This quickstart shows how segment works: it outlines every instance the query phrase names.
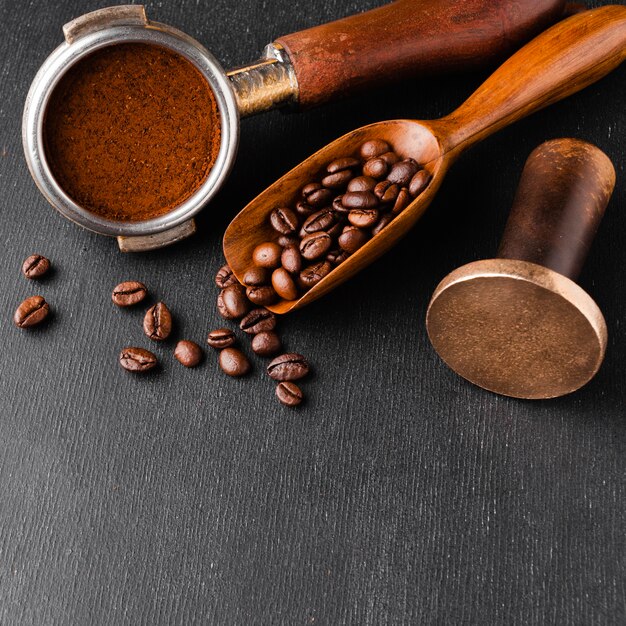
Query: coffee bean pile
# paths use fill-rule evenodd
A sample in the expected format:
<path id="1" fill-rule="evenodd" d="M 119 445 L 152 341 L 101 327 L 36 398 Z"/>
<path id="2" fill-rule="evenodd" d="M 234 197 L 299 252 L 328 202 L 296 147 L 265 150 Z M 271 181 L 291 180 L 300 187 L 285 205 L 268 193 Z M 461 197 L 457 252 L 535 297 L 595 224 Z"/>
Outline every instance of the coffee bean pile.
<path id="1" fill-rule="evenodd" d="M 143 332 L 152 341 L 165 342 L 171 335 L 173 324 L 171 312 L 164 302 L 159 301 L 146 310 L 143 321 Z M 132 346 L 123 349 L 119 356 L 119 363 L 125 370 L 136 373 L 142 373 L 154 369 L 158 364 L 158 360 L 155 354 L 147 349 Z M 111 296 L 113 303 L 122 308 L 134 306 L 144 301 L 148 295 L 148 291 L 145 285 L 138 281 L 126 281 L 116 286 L 113 290 Z M 203 351 L 197 343 L 189 340 L 180 340 L 174 350 L 174 357 L 184 366 L 190 368 L 195 367 L 202 361 Z"/>
<path id="2" fill-rule="evenodd" d="M 277 207 L 272 210 L 269 219 L 277 240 L 260 243 L 253 251 L 252 258 L 253 267 L 242 277 L 248 299 L 258 305 L 268 306 L 280 299 L 292 301 L 313 287 L 373 237 L 377 235 L 419 195 L 424 191 L 431 179 L 431 174 L 411 158 L 401 158 L 386 141 L 376 139 L 365 142 L 360 147 L 358 157 L 347 156 L 335 159 L 327 165 L 319 180 L 307 183 L 301 190 L 300 198 L 294 207 Z"/>
<path id="3" fill-rule="evenodd" d="M 43 296 L 36 295 L 28 297 L 19 305 L 14 314 L 13 319 L 15 325 L 20 328 L 25 329 L 31 328 L 41 324 L 47 319 L 50 313 L 50 307 Z M 41 279 L 50 271 L 51 267 L 50 261 L 45 257 L 38 254 L 30 255 L 23 263 L 22 268 L 23 275 L 30 280 Z"/>
<path id="4" fill-rule="evenodd" d="M 248 288 L 240 284 L 229 266 L 225 264 L 217 273 L 214 284 L 220 289 L 217 299 L 217 310 L 224 319 L 231 321 L 238 321 L 240 330 L 251 338 L 251 349 L 257 355 L 263 357 L 275 357 L 267 367 L 267 375 L 279 384 L 276 388 L 276 396 L 281 403 L 291 407 L 299 405 L 303 400 L 304 396 L 301 390 L 293 381 L 303 378 L 309 373 L 309 363 L 302 355 L 294 353 L 279 354 L 283 349 L 281 339 L 276 332 L 277 318 L 273 313 L 264 307 L 264 290 L 274 291 L 271 286 L 262 285 L 269 275 L 264 267 L 256 267 L 249 271 L 244 278 Z M 236 377 L 246 376 L 252 369 L 250 361 L 243 351 L 236 346 L 237 338 L 234 332 L 227 328 L 220 328 L 210 332 L 206 340 L 209 345 L 219 351 L 218 363 L 226 375 Z M 259 289 L 255 289 L 254 282 L 259 282 Z"/>

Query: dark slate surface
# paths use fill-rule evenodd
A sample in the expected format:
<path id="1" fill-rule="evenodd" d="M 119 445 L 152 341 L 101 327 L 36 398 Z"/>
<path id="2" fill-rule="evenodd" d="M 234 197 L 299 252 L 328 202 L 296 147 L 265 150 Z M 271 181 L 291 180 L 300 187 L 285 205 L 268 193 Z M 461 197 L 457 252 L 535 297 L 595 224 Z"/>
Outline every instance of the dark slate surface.
<path id="1" fill-rule="evenodd" d="M 624 515 L 626 435 L 624 402 L 626 222 L 626 66 L 582 93 L 490 139 L 456 165 L 429 214 L 395 250 L 328 298 L 280 322 L 286 344 L 310 357 L 317 373 L 304 385 L 309 403 L 298 412 L 280 408 L 258 360 L 249 381 L 230 380 L 219 373 L 213 352 L 197 371 L 185 371 L 171 357 L 172 342 L 156 348 L 163 370 L 144 379 L 127 375 L 115 362 L 121 346 L 147 343 L 141 332 L 141 310 L 121 311 L 110 305 L 110 290 L 120 279 L 138 278 L 169 304 L 176 318 L 176 336 L 200 340 L 220 322 L 212 305 L 217 292 L 210 279 L 220 264 L 220 237 L 227 222 L 241 206 L 292 165 L 329 140 L 361 124 L 392 117 L 434 118 L 448 112 L 476 87 L 484 74 L 415 82 L 299 115 L 269 114 L 243 122 L 240 156 L 229 184 L 200 220 L 201 234 L 184 245 L 141 256 L 121 256 L 113 241 L 81 230 L 52 211 L 33 185 L 21 154 L 20 117 L 25 95 L 37 67 L 61 40 L 61 24 L 102 4 L 91 0 L 0 0 L 0 198 L 2 271 L 0 345 L 0 624 L 45 624 L 618 624 L 626 619 Z M 579 393 L 556 401 L 533 403 L 500 398 L 473 387 L 444 368 L 428 344 L 423 325 L 426 304 L 437 282 L 455 266 L 494 254 L 525 158 L 542 140 L 570 135 L 593 141 L 611 156 L 618 172 L 618 186 L 581 281 L 604 309 L 610 334 L 607 358 L 597 378 Z M 286 3 L 179 0 L 148 3 L 151 17 L 176 25 L 207 44 L 226 67 L 250 60 L 275 36 L 379 4 L 376 0 L 296 0 Z M 45 329 L 27 333 L 13 328 L 10 316 L 20 300 L 38 291 L 54 306 L 55 317 Z M 56 273 L 39 287 L 28 282 L 18 273 L 22 260 L 35 250 L 52 258 Z"/>

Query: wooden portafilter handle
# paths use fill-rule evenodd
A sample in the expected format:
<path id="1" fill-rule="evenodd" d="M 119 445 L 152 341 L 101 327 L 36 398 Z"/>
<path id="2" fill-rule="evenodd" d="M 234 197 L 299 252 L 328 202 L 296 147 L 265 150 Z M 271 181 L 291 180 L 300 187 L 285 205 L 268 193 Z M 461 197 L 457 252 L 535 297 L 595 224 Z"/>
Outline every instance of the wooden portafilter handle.
<path id="1" fill-rule="evenodd" d="M 498 258 L 526 261 L 549 268 L 573 280 L 579 276 L 615 185 L 615 170 L 609 158 L 598 148 L 584 141 L 573 139 L 558 139 L 544 143 L 533 151 L 527 160 L 498 252 Z"/>

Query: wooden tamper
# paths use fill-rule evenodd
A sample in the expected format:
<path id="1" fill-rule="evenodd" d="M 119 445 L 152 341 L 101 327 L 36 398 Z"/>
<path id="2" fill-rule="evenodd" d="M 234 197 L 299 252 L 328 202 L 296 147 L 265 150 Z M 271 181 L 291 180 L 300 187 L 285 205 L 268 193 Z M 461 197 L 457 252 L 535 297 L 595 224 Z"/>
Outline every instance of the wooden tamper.
<path id="1" fill-rule="evenodd" d="M 497 258 L 470 263 L 452 272 L 436 288 L 428 309 L 426 323 L 431 344 L 449 367 L 472 383 L 499 394 L 526 399 L 542 399 L 562 396 L 583 387 L 597 373 L 605 354 L 607 331 L 602 313 L 590 296 L 576 282 L 615 185 L 615 171 L 609 158 L 594 145 L 574 139 L 558 139 L 541 144 L 528 158 L 505 230 Z"/>

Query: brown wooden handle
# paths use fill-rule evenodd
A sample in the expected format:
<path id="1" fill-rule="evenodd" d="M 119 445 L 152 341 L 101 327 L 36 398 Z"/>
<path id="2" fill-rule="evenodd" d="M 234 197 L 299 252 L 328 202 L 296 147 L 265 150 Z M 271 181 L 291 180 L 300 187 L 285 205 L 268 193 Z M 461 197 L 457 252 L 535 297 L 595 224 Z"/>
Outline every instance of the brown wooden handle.
<path id="1" fill-rule="evenodd" d="M 449 136 L 444 147 L 447 151 L 464 149 L 506 126 L 538 110 L 575 93 L 598 80 L 617 67 L 626 57 L 626 6 L 613 5 L 583 12 L 559 23 L 537 37 L 509 59 L 458 109 L 442 121 L 448 128 Z"/>
<path id="2" fill-rule="evenodd" d="M 561 17 L 566 0 L 397 0 L 391 4 L 357 15 L 279 38 L 276 42 L 286 49 L 295 70 L 299 88 L 299 105 L 309 107 L 364 88 L 409 76 L 479 67 L 502 58 Z"/>
<path id="3" fill-rule="evenodd" d="M 523 260 L 547 267 L 575 280 L 582 269 L 590 247 L 613 191 L 615 183 L 615 170 L 609 158 L 598 148 L 584 141 L 573 139 L 558 139 L 544 143 L 532 152 L 526 163 L 498 253 L 499 258 Z"/>

